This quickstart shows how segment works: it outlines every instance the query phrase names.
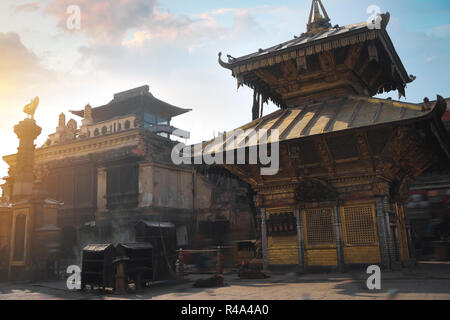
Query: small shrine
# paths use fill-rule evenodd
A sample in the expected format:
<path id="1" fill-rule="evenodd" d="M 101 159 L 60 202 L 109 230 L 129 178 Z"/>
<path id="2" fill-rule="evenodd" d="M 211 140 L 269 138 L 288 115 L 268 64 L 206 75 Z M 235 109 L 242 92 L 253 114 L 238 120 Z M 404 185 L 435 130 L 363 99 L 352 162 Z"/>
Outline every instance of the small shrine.
<path id="1" fill-rule="evenodd" d="M 383 14 L 372 24 L 366 22 L 344 26 L 332 25 L 321 0 L 313 0 L 306 32 L 287 41 L 238 58 L 229 57 L 227 63 L 219 57 L 219 65 L 232 72 L 239 86 L 248 86 L 254 90 L 254 100 L 252 108 L 253 121 L 225 135 L 235 137 L 235 144 L 214 146 L 214 141 L 203 143 L 203 152 L 213 154 L 244 149 L 248 160 L 250 150 L 265 143 L 251 134 L 263 129 L 269 132 L 268 144 L 279 143 L 279 171 L 274 175 L 261 175 L 262 164 L 224 164 L 223 167 L 250 184 L 254 192 L 254 203 L 259 212 L 259 235 L 261 239 L 265 268 L 292 266 L 301 270 L 319 267 L 343 268 L 353 265 L 381 264 L 386 268 L 407 264 L 411 259 L 409 224 L 405 216 L 405 206 L 408 196 L 408 187 L 418 175 L 431 166 L 449 163 L 449 139 L 441 118 L 446 109 L 446 102 L 440 95 L 433 104 L 426 99 L 420 104 L 375 98 L 376 94 L 397 90 L 400 98 L 405 96 L 405 87 L 416 78 L 408 74 L 396 51 L 387 31 L 390 13 Z M 262 106 L 270 100 L 281 109 L 263 117 Z M 278 130 L 278 136 L 271 135 L 272 130 Z"/>

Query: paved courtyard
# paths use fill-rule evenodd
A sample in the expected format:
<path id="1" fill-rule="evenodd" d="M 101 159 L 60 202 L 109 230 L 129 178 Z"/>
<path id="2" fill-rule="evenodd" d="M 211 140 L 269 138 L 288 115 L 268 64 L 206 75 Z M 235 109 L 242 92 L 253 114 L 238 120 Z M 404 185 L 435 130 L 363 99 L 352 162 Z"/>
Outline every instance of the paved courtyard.
<path id="1" fill-rule="evenodd" d="M 330 299 L 334 300 L 351 299 L 405 299 L 450 300 L 450 264 L 439 265 L 439 270 L 418 267 L 411 270 L 382 273 L 381 290 L 367 290 L 366 281 L 367 275 L 362 273 L 328 274 L 309 274 L 305 275 L 285 274 L 273 274 L 270 278 L 262 280 L 241 280 L 235 274 L 225 275 L 225 286 L 219 288 L 201 289 L 192 287 L 192 281 L 181 283 L 172 282 L 155 285 L 141 292 L 124 295 L 74 292 L 66 289 L 64 281 L 39 283 L 6 283 L 0 284 L 0 299 L 86 299 L 93 300 L 134 299 L 177 300 L 277 300 L 301 300 L 309 299 L 313 300 Z M 187 280 L 194 280 L 193 275 Z"/>

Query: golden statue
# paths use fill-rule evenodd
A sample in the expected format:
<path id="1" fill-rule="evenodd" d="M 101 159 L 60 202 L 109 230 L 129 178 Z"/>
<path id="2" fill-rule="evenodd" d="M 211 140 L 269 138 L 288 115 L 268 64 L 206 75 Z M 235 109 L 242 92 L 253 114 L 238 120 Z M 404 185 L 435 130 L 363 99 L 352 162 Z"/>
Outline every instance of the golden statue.
<path id="1" fill-rule="evenodd" d="M 36 109 L 37 109 L 39 102 L 39 97 L 34 97 L 36 98 L 32 99 L 30 103 L 24 106 L 23 111 L 24 112 L 32 119 L 34 119 L 34 114 Z"/>

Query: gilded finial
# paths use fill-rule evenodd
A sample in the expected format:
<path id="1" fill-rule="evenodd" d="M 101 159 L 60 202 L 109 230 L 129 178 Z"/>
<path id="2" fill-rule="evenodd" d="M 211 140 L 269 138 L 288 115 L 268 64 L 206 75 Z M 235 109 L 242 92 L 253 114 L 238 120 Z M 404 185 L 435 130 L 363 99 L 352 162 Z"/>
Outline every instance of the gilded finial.
<path id="1" fill-rule="evenodd" d="M 325 8 L 324 7 L 321 0 L 313 0 L 312 2 L 311 9 L 307 26 L 307 32 L 313 34 L 327 29 L 331 27 L 330 20 Z M 321 8 L 323 15 L 321 14 L 320 10 Z"/>

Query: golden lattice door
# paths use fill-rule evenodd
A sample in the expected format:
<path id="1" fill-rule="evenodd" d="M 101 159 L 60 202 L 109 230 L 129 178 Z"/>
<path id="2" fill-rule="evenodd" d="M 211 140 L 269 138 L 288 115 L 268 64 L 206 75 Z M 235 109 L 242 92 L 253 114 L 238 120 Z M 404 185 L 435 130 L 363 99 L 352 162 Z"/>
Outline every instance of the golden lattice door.
<path id="1" fill-rule="evenodd" d="M 360 205 L 353 205 L 343 206 L 341 209 L 341 214 L 343 235 L 344 251 L 344 262 L 347 264 L 360 264 L 379 263 L 381 260 L 376 222 L 375 209 L 373 204 L 362 204 Z"/>
<path id="2" fill-rule="evenodd" d="M 302 214 L 303 218 L 305 249 L 305 266 L 337 266 L 336 238 L 333 215 L 333 208 L 317 208 L 304 210 Z"/>

